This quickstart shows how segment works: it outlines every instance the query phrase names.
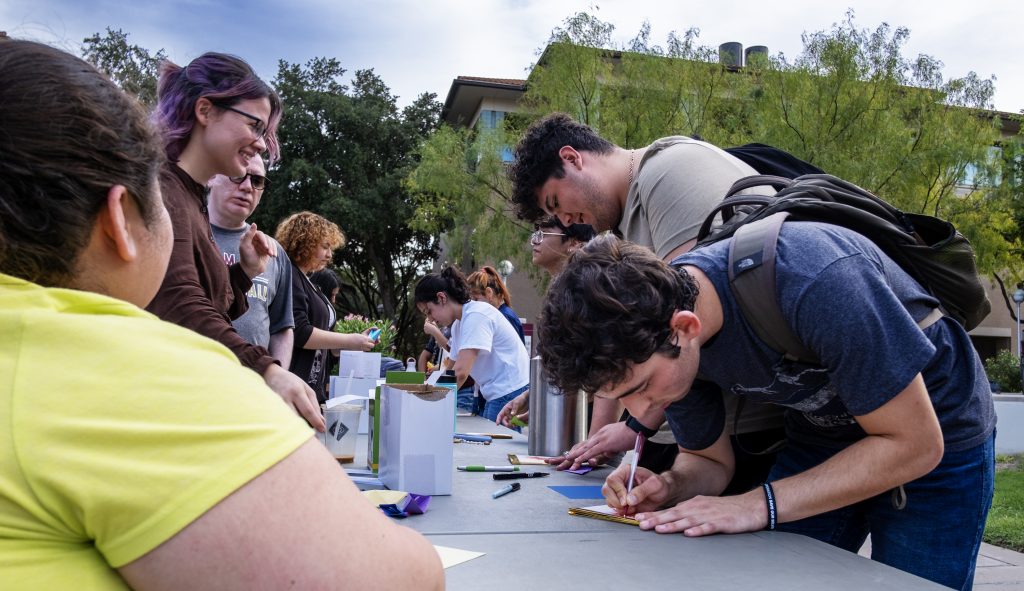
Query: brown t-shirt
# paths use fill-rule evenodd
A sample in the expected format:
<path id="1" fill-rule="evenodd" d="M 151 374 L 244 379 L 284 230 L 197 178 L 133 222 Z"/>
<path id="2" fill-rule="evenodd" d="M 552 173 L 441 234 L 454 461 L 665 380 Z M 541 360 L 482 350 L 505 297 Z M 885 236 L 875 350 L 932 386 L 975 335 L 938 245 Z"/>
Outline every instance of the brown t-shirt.
<path id="1" fill-rule="evenodd" d="M 172 222 L 174 234 L 173 249 L 167 272 L 159 291 L 146 309 L 164 320 L 180 325 L 224 344 L 237 356 L 241 363 L 261 375 L 274 360 L 266 349 L 246 342 L 233 328 L 231 321 L 245 312 L 248 306 L 246 294 L 252 284 L 238 263 L 227 267 L 215 242 L 208 218 L 205 188 L 174 163 L 167 163 L 160 173 L 160 185 L 164 202 Z"/>

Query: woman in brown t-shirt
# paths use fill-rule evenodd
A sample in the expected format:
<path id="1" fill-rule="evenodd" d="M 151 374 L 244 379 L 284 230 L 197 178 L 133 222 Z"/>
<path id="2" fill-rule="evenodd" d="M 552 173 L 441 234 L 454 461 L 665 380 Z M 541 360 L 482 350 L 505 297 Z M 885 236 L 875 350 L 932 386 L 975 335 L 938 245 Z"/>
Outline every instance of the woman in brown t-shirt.
<path id="1" fill-rule="evenodd" d="M 272 159 L 279 157 L 276 131 L 282 109 L 280 98 L 242 59 L 224 54 L 206 53 L 183 68 L 169 62 L 162 63 L 158 89 L 158 103 L 154 117 L 161 129 L 168 160 L 160 175 L 160 188 L 174 228 L 174 245 L 169 267 L 157 296 L 147 309 L 165 320 L 189 328 L 229 347 L 243 364 L 262 376 L 267 384 L 315 428 L 324 429 L 313 390 L 279 365 L 265 348 L 250 344 L 237 334 L 230 321 L 246 311 L 251 278 L 263 271 L 268 257 L 276 253 L 265 236 L 252 224 L 239 243 L 240 262 L 226 267 L 214 240 L 207 215 L 206 184 L 216 173 L 235 178 L 245 175 L 249 161 L 267 151 Z"/>

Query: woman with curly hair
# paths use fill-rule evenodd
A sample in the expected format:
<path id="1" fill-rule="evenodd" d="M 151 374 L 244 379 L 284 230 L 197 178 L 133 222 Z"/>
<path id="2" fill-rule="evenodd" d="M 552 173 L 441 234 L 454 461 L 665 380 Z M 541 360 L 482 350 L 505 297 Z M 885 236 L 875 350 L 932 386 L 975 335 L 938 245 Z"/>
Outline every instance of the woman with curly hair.
<path id="1" fill-rule="evenodd" d="M 335 309 L 325 294 L 310 281 L 309 275 L 324 268 L 332 261 L 333 251 L 345 245 L 345 236 L 337 225 L 314 213 L 306 211 L 290 215 L 278 225 L 275 237 L 285 250 L 293 263 L 292 282 L 293 286 L 294 346 L 290 370 L 305 381 L 314 390 L 320 403 L 326 401 L 329 366 L 329 351 L 338 349 L 370 351 L 376 342 L 365 334 L 342 334 L 332 331 L 337 319 Z"/>

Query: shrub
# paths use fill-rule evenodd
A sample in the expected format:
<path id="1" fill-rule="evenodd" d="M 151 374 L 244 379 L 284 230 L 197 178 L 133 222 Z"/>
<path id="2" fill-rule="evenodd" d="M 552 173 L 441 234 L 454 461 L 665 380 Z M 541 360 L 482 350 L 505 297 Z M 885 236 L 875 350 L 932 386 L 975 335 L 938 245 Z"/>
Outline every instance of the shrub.
<path id="1" fill-rule="evenodd" d="M 988 359 L 985 363 L 986 372 L 990 381 L 998 383 L 1001 389 L 1008 392 L 1021 392 L 1022 390 L 1020 359 L 1012 352 L 1008 350 L 1002 350 L 995 356 Z"/>
<path id="2" fill-rule="evenodd" d="M 337 332 L 346 334 L 355 333 L 363 333 L 367 328 L 376 327 L 381 329 L 377 344 L 372 350 L 374 352 L 380 352 L 386 355 L 392 352 L 394 341 L 397 335 L 397 331 L 395 326 L 389 322 L 382 320 L 372 320 L 359 315 L 349 314 L 337 322 L 334 329 Z"/>

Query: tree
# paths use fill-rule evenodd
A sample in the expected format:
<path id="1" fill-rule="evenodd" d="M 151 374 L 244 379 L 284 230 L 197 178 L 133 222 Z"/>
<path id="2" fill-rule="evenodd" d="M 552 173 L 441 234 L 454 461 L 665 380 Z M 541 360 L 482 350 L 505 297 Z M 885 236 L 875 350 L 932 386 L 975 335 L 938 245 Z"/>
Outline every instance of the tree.
<path id="1" fill-rule="evenodd" d="M 414 204 L 403 182 L 415 164 L 414 147 L 437 126 L 440 108 L 434 94 L 424 94 L 400 112 L 386 84 L 371 70 L 358 70 L 348 85 L 343 82 L 345 71 L 336 59 L 316 58 L 302 66 L 281 61 L 274 84 L 286 107 L 279 134 L 283 157 L 270 174 L 272 181 L 253 220 L 269 232 L 286 216 L 302 210 L 313 211 L 339 224 L 347 236 L 347 246 L 335 253 L 335 261 L 350 289 L 341 290 L 341 307 L 371 318 L 392 319 L 402 336 L 411 333 L 415 311 L 409 297 L 411 285 L 437 255 L 437 244 L 430 234 L 410 227 L 408 220 L 413 217 Z M 400 335 L 397 347 L 407 354 L 412 349 Z"/>
<path id="2" fill-rule="evenodd" d="M 485 253 L 491 260 L 510 259 L 520 268 L 530 269 L 527 239 L 532 228 L 514 218 L 508 208 L 509 184 L 502 156 L 503 148 L 508 145 L 509 135 L 502 129 L 482 131 L 442 126 L 419 147 L 420 163 L 408 178 L 407 185 L 416 195 L 417 208 L 413 225 L 426 232 L 444 236 L 446 259 L 468 272 L 477 265 L 475 255 Z"/>
<path id="3" fill-rule="evenodd" d="M 147 107 L 155 106 L 159 62 L 167 58 L 162 49 L 153 54 L 141 47 L 128 43 L 128 34 L 119 29 L 114 30 L 107 26 L 106 35 L 102 37 L 97 33 L 83 40 L 82 57 L 107 75 L 122 89 L 135 96 Z"/>
<path id="4" fill-rule="evenodd" d="M 1001 283 L 1019 281 L 1024 205 L 1019 185 L 1004 179 L 1020 179 L 1020 157 L 1009 154 L 1020 142 L 1004 142 L 1005 159 L 993 158 L 991 149 L 999 140 L 999 120 L 990 113 L 993 83 L 971 72 L 962 78 L 942 79 L 940 61 L 926 54 L 910 60 L 902 55 L 910 30 L 882 24 L 873 31 L 857 27 L 850 11 L 832 30 L 802 35 L 803 51 L 791 62 L 781 55 L 768 59 L 756 57 L 742 69 L 719 64 L 718 50 L 698 45 L 699 30 L 670 34 L 664 47 L 652 43 L 647 22 L 626 46 L 616 46 L 612 40 L 613 26 L 588 13 L 577 13 L 555 30 L 529 75 L 520 124 L 553 111 L 568 112 L 620 146 L 634 149 L 666 135 L 692 135 L 725 147 L 755 141 L 775 145 L 878 194 L 905 210 L 950 218 L 975 246 L 981 270 Z M 424 163 L 434 167 L 435 186 L 482 183 L 479 172 L 452 159 L 445 182 L 440 171 L 446 164 L 424 155 Z M 469 218 L 455 218 L 450 223 L 481 227 L 480 210 L 464 209 Z M 973 169 L 981 183 L 967 187 L 961 180 Z M 474 236 L 475 244 L 487 244 L 487 238 Z M 508 127 L 509 137 L 517 137 L 517 128 Z"/>

